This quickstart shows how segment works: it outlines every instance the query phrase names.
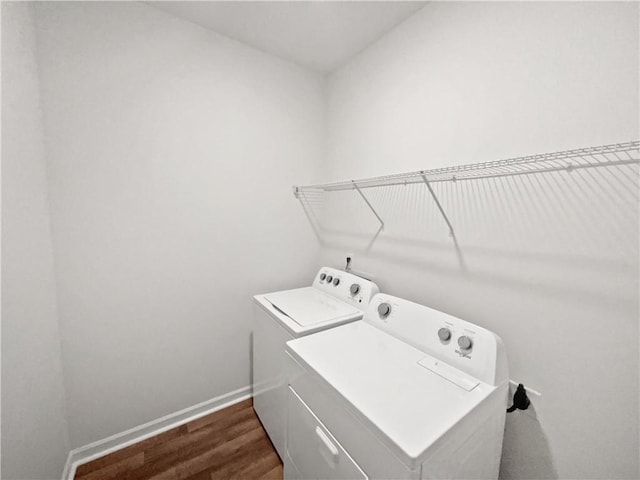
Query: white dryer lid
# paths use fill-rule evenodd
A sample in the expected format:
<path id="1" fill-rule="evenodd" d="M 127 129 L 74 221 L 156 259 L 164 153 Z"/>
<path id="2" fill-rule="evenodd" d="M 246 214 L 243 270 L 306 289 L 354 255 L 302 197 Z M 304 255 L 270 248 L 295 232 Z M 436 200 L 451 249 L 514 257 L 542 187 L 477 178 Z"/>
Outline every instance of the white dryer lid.
<path id="1" fill-rule="evenodd" d="M 455 377 L 447 379 L 448 373 L 440 371 L 431 364 L 434 358 L 363 321 L 357 321 L 342 326 L 287 342 L 287 351 L 298 361 L 312 370 L 351 405 L 353 412 L 364 422 L 408 465 L 414 466 L 422 462 L 445 435 L 497 389 L 493 386 L 479 381 L 461 382 Z M 469 377 L 462 372 L 457 371 L 458 376 Z"/>
<path id="2" fill-rule="evenodd" d="M 296 289 L 276 292 L 264 295 L 265 299 L 271 303 L 275 308 L 296 322 L 300 326 L 305 327 L 328 322 L 362 318 L 362 312 L 356 308 L 329 295 L 313 287 L 305 287 Z"/>

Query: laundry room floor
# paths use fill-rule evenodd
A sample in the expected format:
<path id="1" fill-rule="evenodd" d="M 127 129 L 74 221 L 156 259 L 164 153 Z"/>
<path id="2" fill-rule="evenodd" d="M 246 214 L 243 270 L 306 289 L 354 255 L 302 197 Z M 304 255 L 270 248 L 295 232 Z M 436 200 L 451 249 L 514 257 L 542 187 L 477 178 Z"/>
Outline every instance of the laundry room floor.
<path id="1" fill-rule="evenodd" d="M 252 407 L 252 399 L 241 402 L 135 444 L 80 466 L 76 469 L 75 480 L 150 480 L 176 480 L 181 479 L 196 480 L 241 479 L 282 480 L 283 476 L 282 464 Z"/>

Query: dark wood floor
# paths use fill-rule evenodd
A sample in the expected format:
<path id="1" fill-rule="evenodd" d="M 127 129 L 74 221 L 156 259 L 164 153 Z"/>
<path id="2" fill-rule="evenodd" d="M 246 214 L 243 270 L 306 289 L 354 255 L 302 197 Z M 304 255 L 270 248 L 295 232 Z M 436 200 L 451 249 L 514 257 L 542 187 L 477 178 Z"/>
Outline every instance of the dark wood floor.
<path id="1" fill-rule="evenodd" d="M 282 464 L 253 410 L 251 400 L 249 399 L 100 458 L 76 468 L 75 480 L 149 480 L 180 480 L 184 479 L 197 480 L 240 479 L 283 480 Z"/>

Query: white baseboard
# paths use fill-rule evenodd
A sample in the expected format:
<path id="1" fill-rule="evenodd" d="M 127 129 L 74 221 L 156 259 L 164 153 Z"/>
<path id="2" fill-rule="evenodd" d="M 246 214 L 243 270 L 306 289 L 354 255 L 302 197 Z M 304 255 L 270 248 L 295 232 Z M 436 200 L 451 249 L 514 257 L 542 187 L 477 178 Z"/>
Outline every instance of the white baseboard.
<path id="1" fill-rule="evenodd" d="M 77 467 L 82 464 L 86 463 L 118 450 L 171 429 L 239 402 L 251 398 L 251 386 L 246 386 L 239 389 L 176 412 L 127 430 L 70 451 L 63 471 L 62 480 L 73 480 Z"/>

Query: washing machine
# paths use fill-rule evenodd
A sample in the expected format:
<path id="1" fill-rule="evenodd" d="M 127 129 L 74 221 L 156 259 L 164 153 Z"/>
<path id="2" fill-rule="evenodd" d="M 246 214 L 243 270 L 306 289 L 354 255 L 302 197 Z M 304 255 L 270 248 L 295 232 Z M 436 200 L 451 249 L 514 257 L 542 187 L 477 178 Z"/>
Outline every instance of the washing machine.
<path id="1" fill-rule="evenodd" d="M 287 389 L 286 378 L 285 345 L 287 341 L 358 320 L 363 317 L 363 311 L 371 299 L 378 291 L 377 284 L 351 273 L 328 267 L 320 268 L 311 286 L 254 296 L 254 314 L 252 360 L 253 407 L 280 457 L 284 459 L 285 448 Z"/>
<path id="2" fill-rule="evenodd" d="M 284 462 L 284 479 L 365 479 L 369 478 L 434 479 L 498 479 L 508 392 L 507 360 L 503 343 L 497 335 L 483 328 L 439 311 L 391 295 L 377 294 L 370 303 L 362 320 L 310 336 L 289 341 L 286 348 L 288 368 L 286 452 Z"/>

